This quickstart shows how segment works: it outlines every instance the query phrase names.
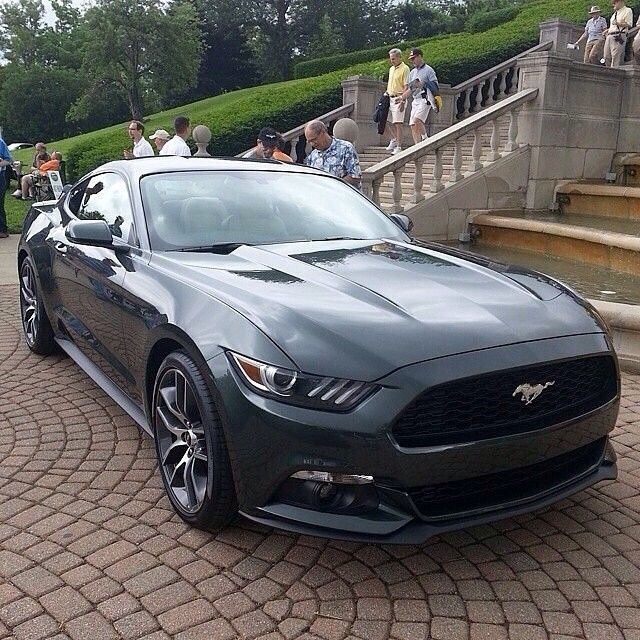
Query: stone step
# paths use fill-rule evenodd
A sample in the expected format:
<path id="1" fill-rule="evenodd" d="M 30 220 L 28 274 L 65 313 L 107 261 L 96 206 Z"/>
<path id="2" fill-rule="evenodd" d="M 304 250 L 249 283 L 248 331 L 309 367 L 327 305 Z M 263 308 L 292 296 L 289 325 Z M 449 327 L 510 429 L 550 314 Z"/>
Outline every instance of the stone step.
<path id="1" fill-rule="evenodd" d="M 599 183 L 583 183 L 572 182 L 561 185 L 557 190 L 557 198 L 563 212 L 569 214 L 586 214 L 607 219 L 621 219 L 640 220 L 640 188 L 607 184 L 603 182 Z"/>
<path id="2" fill-rule="evenodd" d="M 534 251 L 543 255 L 554 256 L 590 265 L 612 269 L 624 273 L 640 277 L 640 222 L 619 220 L 614 229 L 606 224 L 613 220 L 583 216 L 544 215 L 544 216 L 506 214 L 502 215 L 480 214 L 474 218 L 472 227 L 478 246 L 504 247 L 512 249 Z"/>

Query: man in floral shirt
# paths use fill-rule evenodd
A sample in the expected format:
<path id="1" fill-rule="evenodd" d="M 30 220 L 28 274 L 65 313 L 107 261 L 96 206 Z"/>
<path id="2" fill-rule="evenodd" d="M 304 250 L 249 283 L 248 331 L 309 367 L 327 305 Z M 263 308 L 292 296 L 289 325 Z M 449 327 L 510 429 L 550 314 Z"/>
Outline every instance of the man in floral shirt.
<path id="1" fill-rule="evenodd" d="M 306 165 L 329 173 L 341 179 L 347 183 L 359 189 L 361 188 L 361 171 L 357 152 L 351 143 L 331 136 L 328 132 L 326 125 L 317 119 L 308 123 L 305 128 L 305 137 L 308 143 L 314 148 L 305 161 Z"/>

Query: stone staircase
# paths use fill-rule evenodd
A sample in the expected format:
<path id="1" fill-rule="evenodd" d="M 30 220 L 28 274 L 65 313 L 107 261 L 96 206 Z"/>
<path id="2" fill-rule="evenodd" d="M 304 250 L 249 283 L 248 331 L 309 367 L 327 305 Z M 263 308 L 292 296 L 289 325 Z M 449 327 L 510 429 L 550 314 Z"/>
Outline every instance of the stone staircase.
<path id="1" fill-rule="evenodd" d="M 403 195 L 401 201 L 404 211 L 409 209 L 415 204 L 412 200 L 412 191 L 415 180 L 416 162 L 409 162 L 404 165 L 401 181 Z M 359 155 L 361 167 L 363 171 L 394 156 L 382 146 L 371 146 L 364 149 Z M 473 148 L 474 144 L 474 134 L 470 133 L 460 139 L 462 162 L 460 170 L 464 176 L 471 174 L 474 170 Z M 455 146 L 453 142 L 442 149 L 442 181 L 445 185 L 453 182 Z M 385 209 L 391 209 L 394 205 L 393 197 L 394 177 L 391 172 L 384 176 L 380 189 L 380 197 L 379 204 Z M 482 152 L 480 156 L 480 161 L 483 165 L 489 162 L 489 158 L 493 128 L 491 122 L 480 127 Z M 509 123 L 509 116 L 502 116 L 498 121 L 498 126 L 500 146 L 504 147 L 508 139 Z M 435 156 L 427 156 L 422 165 L 422 174 L 427 178 L 433 174 L 435 165 Z M 411 145 L 405 143 L 404 149 L 408 149 Z"/>

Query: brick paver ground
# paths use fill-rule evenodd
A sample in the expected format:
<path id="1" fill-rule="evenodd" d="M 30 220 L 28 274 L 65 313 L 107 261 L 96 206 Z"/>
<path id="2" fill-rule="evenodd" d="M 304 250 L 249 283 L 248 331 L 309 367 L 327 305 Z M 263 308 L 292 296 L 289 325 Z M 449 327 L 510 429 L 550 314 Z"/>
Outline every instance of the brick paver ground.
<path id="1" fill-rule="evenodd" d="M 590 640 L 639 640 L 640 630 L 640 376 L 625 375 L 623 408 L 613 440 L 619 456 L 620 479 L 580 494 L 540 513 L 443 536 L 420 546 L 383 546 L 346 543 L 282 533 L 243 522 L 215 536 L 189 528 L 174 515 L 163 493 L 150 440 L 140 434 L 134 423 L 69 360 L 59 356 L 44 359 L 31 355 L 20 340 L 15 286 L 0 287 L 0 609 L 0 637 L 89 639 L 130 638 L 228 639 L 245 638 L 342 640 L 346 638 L 416 640 L 586 638 Z"/>

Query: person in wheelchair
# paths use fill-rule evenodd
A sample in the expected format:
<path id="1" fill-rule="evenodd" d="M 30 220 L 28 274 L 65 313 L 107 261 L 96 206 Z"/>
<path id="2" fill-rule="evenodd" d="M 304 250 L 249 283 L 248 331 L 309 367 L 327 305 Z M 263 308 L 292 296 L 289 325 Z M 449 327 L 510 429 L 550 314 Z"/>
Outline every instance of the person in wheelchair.
<path id="1" fill-rule="evenodd" d="M 60 170 L 62 159 L 61 152 L 53 151 L 49 160 L 43 161 L 36 170 L 29 174 L 22 177 L 20 189 L 16 190 L 13 194 L 17 199 L 28 200 L 33 199 L 36 195 L 39 200 L 46 199 L 47 195 L 52 195 L 52 192 L 47 174 L 48 171 L 56 171 Z"/>

